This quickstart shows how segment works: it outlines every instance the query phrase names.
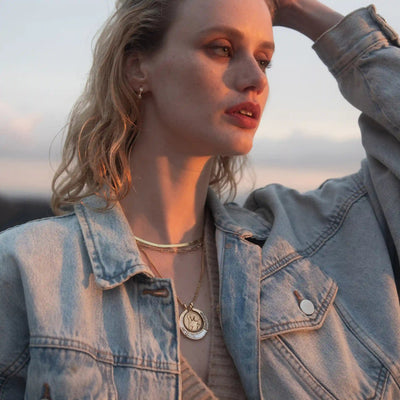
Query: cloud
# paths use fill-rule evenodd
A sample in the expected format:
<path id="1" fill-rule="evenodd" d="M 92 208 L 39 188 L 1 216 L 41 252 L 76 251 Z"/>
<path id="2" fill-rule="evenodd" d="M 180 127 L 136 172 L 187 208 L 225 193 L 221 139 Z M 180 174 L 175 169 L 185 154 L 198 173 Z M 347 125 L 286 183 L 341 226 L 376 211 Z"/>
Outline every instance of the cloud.
<path id="1" fill-rule="evenodd" d="M 344 176 L 358 171 L 360 167 L 360 162 L 365 156 L 360 140 L 355 139 L 343 140 L 336 140 L 330 137 L 322 137 L 299 131 L 294 131 L 289 137 L 279 140 L 263 137 L 256 137 L 254 145 L 250 155 L 250 167 L 246 172 L 238 188 L 238 196 L 236 200 L 241 205 L 250 191 L 271 183 L 278 183 L 302 192 L 317 188 L 325 180 Z"/>
<path id="2" fill-rule="evenodd" d="M 340 141 L 325 137 L 310 135 L 306 133 L 297 131 L 287 138 L 280 140 L 274 140 L 266 138 L 260 138 L 256 139 L 250 157 L 254 166 L 267 167 L 278 167 L 308 169 L 347 170 L 357 168 L 360 162 L 365 156 L 360 140 L 354 139 L 345 140 Z"/>
<path id="3" fill-rule="evenodd" d="M 46 154 L 48 150 L 43 148 L 42 138 L 38 131 L 38 126 L 42 123 L 43 119 L 40 114 L 29 113 L 25 114 L 4 102 L 0 101 L 0 157 L 7 158 L 21 157 L 30 158 L 41 158 Z"/>
<path id="4" fill-rule="evenodd" d="M 25 115 L 7 104 L 0 101 L 0 125 L 1 129 L 0 134 L 0 138 L 3 140 L 8 138 L 14 141 L 27 143 L 26 141 L 32 140 L 32 134 L 34 129 L 42 120 L 41 116 L 37 114 L 31 114 Z"/>

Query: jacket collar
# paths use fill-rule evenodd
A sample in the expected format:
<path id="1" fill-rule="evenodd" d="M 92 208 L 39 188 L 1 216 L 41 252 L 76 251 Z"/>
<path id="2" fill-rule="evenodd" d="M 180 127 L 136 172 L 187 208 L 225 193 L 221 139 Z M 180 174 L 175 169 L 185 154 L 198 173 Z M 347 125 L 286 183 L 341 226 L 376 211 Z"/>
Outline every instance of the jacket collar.
<path id="1" fill-rule="evenodd" d="M 75 211 L 80 225 L 91 264 L 97 285 L 104 289 L 111 289 L 130 279 L 132 276 L 142 273 L 150 277 L 155 276 L 146 264 L 142 262 L 133 234 L 123 212 L 121 207 L 118 203 L 112 208 L 108 210 L 102 211 L 105 203 L 102 199 L 96 196 L 91 196 L 86 198 L 79 204 L 75 205 Z"/>
<path id="2" fill-rule="evenodd" d="M 245 238 L 252 238 L 256 240 L 265 241 L 270 233 L 271 225 L 265 220 L 257 214 L 234 203 L 223 204 L 212 189 L 210 188 L 208 192 L 207 200 L 207 204 L 213 216 L 216 226 L 221 230 Z"/>
<path id="3" fill-rule="evenodd" d="M 74 207 L 82 232 L 90 261 L 97 285 L 104 289 L 111 289 L 123 283 L 135 275 L 142 273 L 150 277 L 155 277 L 148 266 L 142 262 L 133 234 L 120 205 L 116 203 L 114 207 L 103 211 L 105 203 L 100 197 L 94 195 L 86 198 Z M 211 188 L 207 198 L 207 205 L 213 216 L 216 226 L 223 231 L 247 238 L 252 237 L 257 240 L 265 241 L 270 229 L 266 222 L 253 212 L 241 208 L 234 203 L 223 205 Z"/>

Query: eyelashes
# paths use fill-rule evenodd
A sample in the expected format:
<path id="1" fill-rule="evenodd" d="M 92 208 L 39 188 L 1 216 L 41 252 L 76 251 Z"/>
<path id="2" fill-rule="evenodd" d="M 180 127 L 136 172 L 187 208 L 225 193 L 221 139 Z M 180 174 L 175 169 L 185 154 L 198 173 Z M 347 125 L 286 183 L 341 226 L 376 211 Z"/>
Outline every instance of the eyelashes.
<path id="1" fill-rule="evenodd" d="M 233 50 L 231 46 L 222 45 L 224 46 L 222 46 L 216 45 L 211 48 L 213 49 L 215 54 L 221 56 L 221 57 L 230 58 L 233 56 Z"/>
<path id="2" fill-rule="evenodd" d="M 213 56 L 220 57 L 223 59 L 232 59 L 235 55 L 235 53 L 232 45 L 224 43 L 216 43 L 207 47 Z M 272 66 L 271 59 L 266 56 L 260 56 L 260 57 L 254 56 L 259 65 L 260 69 L 264 72 Z"/>
<path id="3" fill-rule="evenodd" d="M 263 60 L 264 59 L 259 59 L 258 62 L 260 66 L 260 68 L 264 71 L 271 68 L 272 66 L 272 61 L 267 59 Z"/>

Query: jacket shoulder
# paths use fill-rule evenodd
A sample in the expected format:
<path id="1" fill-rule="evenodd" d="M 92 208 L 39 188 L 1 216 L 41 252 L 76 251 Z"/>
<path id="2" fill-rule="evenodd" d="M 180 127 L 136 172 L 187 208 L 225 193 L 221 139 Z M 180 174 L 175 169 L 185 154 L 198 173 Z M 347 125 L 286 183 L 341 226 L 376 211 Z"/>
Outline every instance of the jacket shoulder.
<path id="1" fill-rule="evenodd" d="M 330 179 L 326 181 L 317 189 L 302 193 L 290 188 L 277 184 L 272 184 L 258 189 L 252 192 L 247 199 L 244 205 L 245 208 L 261 215 L 272 223 L 277 212 L 284 212 L 289 215 L 297 215 L 302 212 L 306 212 L 306 214 L 319 214 L 328 216 L 334 214 L 353 198 L 357 198 L 366 194 L 367 191 L 363 181 L 361 170 L 360 172 L 341 178 Z"/>
<path id="2" fill-rule="evenodd" d="M 272 225 L 271 231 L 291 241 L 295 248 L 303 249 L 320 240 L 331 232 L 339 228 L 353 206 L 366 199 L 367 195 L 367 190 L 363 182 L 363 172 L 359 172 L 342 178 L 331 179 L 323 183 L 318 189 L 303 193 L 277 184 L 267 186 L 253 192 L 246 201 L 244 207 L 262 217 Z M 361 212 L 365 212 L 365 204 L 363 203 Z"/>
<path id="3" fill-rule="evenodd" d="M 44 218 L 27 222 L 21 225 L 9 228 L 0 233 L 0 259 L 4 257 L 11 256 L 18 258 L 18 255 L 38 254 L 45 249 L 54 249 L 61 242 L 68 238 L 72 238 L 79 230 L 79 225 L 76 216 L 72 213 L 60 216 L 56 216 Z"/>

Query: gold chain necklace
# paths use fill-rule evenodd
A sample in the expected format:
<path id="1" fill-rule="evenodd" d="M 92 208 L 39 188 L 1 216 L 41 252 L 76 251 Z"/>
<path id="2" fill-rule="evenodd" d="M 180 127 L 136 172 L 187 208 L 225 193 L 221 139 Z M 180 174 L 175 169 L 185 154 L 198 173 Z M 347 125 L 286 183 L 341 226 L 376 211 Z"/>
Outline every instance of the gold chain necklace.
<path id="1" fill-rule="evenodd" d="M 204 252 L 203 250 L 201 261 L 201 269 L 199 281 L 198 281 L 194 295 L 189 305 L 182 302 L 176 294 L 176 297 L 178 302 L 184 309 L 180 315 L 179 322 L 181 332 L 188 338 L 194 340 L 200 340 L 207 334 L 209 326 L 209 322 L 204 312 L 194 307 L 194 304 L 198 297 L 205 269 L 204 264 Z M 152 261 L 140 242 L 139 241 L 138 246 L 147 259 L 149 264 L 160 278 L 162 278 L 162 276 Z"/>
<path id="2" fill-rule="evenodd" d="M 148 248 L 157 251 L 161 252 L 184 253 L 194 251 L 203 246 L 203 238 L 198 239 L 188 242 L 181 243 L 175 244 L 160 244 L 154 243 L 138 237 L 134 236 L 135 240 L 139 243 L 141 248 Z"/>

